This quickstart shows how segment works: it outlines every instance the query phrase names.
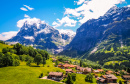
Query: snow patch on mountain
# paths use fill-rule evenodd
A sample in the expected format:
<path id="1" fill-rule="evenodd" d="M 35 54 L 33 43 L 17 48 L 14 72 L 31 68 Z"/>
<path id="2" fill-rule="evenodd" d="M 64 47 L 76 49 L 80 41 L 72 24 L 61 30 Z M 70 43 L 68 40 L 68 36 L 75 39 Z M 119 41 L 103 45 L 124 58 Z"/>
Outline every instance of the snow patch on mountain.
<path id="1" fill-rule="evenodd" d="M 24 36 L 25 39 L 34 40 L 34 37 L 32 36 Z"/>
<path id="2" fill-rule="evenodd" d="M 68 29 L 67 30 L 59 29 L 58 29 L 60 34 L 65 34 L 69 36 L 74 37 L 76 34 L 77 33 L 73 31 Z"/>
<path id="3" fill-rule="evenodd" d="M 47 34 L 52 32 L 49 30 L 50 29 L 46 27 L 46 28 L 39 30 L 41 31 L 35 32 L 38 33 L 36 34 L 43 33 Z"/>

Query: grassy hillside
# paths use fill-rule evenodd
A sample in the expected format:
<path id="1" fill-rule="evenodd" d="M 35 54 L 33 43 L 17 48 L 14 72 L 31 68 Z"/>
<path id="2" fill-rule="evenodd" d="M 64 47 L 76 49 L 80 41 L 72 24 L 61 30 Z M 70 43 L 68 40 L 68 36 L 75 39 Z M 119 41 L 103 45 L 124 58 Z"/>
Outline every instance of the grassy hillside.
<path id="1" fill-rule="evenodd" d="M 0 43 L 0 51 L 1 53 L 2 49 L 7 47 L 12 48 L 13 46 L 8 45 Z"/>
<path id="2" fill-rule="evenodd" d="M 49 73 L 47 72 L 55 71 L 59 71 L 65 73 L 65 70 L 58 68 L 53 66 L 53 63 L 50 58 L 48 61 L 47 59 L 47 63 L 43 68 L 43 65 L 40 65 L 40 67 L 37 67 L 36 64 L 32 63 L 32 66 L 31 67 L 27 66 L 26 67 L 26 62 L 22 62 L 19 64 L 21 65 L 16 67 L 12 66 L 0 68 L 0 83 L 3 84 L 61 84 L 61 83 L 49 80 L 44 79 L 40 79 L 38 78 L 41 73 L 43 73 L 43 76 L 45 76 Z M 85 79 L 86 75 L 82 74 L 76 74 L 76 80 L 75 84 L 86 84 L 84 83 L 91 84 L 96 84 L 96 80 L 94 77 L 93 82 L 95 83 L 85 82 Z"/>
<path id="3" fill-rule="evenodd" d="M 21 65 L 16 67 L 12 66 L 0 68 L 0 83 L 3 84 L 44 84 L 42 83 L 47 84 L 60 84 L 60 83 L 53 81 L 41 79 L 38 78 L 41 73 L 43 73 L 44 76 L 47 75 L 48 72 L 53 71 L 58 71 L 65 72 L 65 71 L 59 68 L 53 67 L 53 62 L 52 64 L 51 60 L 47 60 L 47 63 L 44 68 L 43 65 L 40 65 L 40 67 L 36 67 L 35 63 L 34 65 L 33 63 L 31 67 L 25 65 L 27 64 L 25 62 L 21 62 L 20 64 Z M 47 67 L 48 66 L 50 67 Z"/>

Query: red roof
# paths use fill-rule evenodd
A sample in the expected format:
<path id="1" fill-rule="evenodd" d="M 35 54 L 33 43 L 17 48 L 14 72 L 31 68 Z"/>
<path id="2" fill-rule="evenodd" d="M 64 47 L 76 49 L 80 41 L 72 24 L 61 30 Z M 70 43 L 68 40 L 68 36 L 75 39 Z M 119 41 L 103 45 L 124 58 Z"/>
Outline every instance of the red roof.
<path id="1" fill-rule="evenodd" d="M 96 69 L 100 72 L 103 72 L 105 70 L 101 69 Z"/>
<path id="2" fill-rule="evenodd" d="M 66 69 L 66 72 L 72 72 L 72 69 Z"/>

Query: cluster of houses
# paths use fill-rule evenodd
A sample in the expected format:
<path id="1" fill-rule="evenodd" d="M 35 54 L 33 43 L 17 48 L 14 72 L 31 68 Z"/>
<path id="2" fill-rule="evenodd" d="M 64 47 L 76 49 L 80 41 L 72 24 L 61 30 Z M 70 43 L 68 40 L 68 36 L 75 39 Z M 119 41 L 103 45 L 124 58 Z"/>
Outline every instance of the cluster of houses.
<path id="1" fill-rule="evenodd" d="M 104 73 L 106 74 L 99 77 L 98 76 L 97 74 L 105 71 L 102 69 L 93 70 L 92 68 L 86 67 L 81 67 L 77 65 L 68 64 L 68 61 L 66 61 L 65 64 L 59 63 L 60 64 L 56 67 L 62 68 L 60 69 L 65 69 L 66 73 L 67 74 L 63 75 L 63 72 L 50 72 L 48 76 L 48 78 L 59 81 L 68 76 L 67 75 L 68 73 L 72 73 L 83 74 L 94 73 L 95 75 L 95 77 L 97 81 L 97 84 L 109 84 L 107 83 L 114 84 L 112 83 L 116 84 L 117 83 L 117 79 L 119 79 L 114 75 L 113 74 L 118 72 L 114 72 L 110 70 L 109 70 L 106 72 Z M 128 74 L 127 75 L 123 75 L 122 78 L 123 79 L 130 82 L 130 77 L 129 73 L 126 72 L 126 71 L 122 71 Z M 74 67 L 76 69 L 77 70 L 73 71 Z M 53 59 L 53 61 L 56 61 L 56 59 Z"/>
<path id="2" fill-rule="evenodd" d="M 61 63 L 57 66 L 62 69 L 74 68 L 78 65 L 74 65 L 66 63 L 64 64 Z"/>

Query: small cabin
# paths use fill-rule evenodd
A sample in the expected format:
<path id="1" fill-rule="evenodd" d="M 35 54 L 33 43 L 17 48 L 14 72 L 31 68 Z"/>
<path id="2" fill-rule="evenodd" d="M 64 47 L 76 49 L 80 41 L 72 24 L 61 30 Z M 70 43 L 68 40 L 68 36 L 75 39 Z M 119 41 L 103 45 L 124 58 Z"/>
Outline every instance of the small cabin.
<path id="1" fill-rule="evenodd" d="M 48 76 L 48 78 L 59 81 L 63 79 L 63 73 L 61 72 L 50 72 Z"/>

